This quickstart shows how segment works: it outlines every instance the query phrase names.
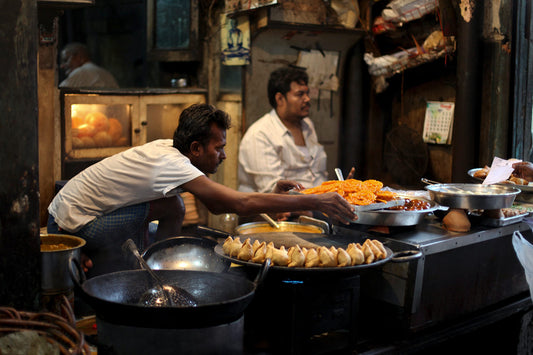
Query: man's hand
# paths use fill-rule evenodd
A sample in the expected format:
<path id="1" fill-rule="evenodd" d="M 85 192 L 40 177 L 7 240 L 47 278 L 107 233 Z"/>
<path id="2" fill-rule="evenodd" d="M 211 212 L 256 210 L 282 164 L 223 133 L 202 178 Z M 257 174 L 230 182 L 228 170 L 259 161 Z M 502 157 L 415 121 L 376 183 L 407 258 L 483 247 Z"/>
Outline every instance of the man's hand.
<path id="1" fill-rule="evenodd" d="M 276 185 L 273 189 L 272 193 L 285 193 L 291 190 L 300 190 L 304 189 L 303 185 L 295 181 L 289 180 L 279 180 L 276 184 Z"/>
<path id="2" fill-rule="evenodd" d="M 88 272 L 89 269 L 93 267 L 93 263 L 91 259 L 86 255 L 82 253 L 81 254 L 80 258 L 81 260 L 81 264 L 84 271 L 84 272 Z"/>
<path id="3" fill-rule="evenodd" d="M 348 224 L 352 221 L 354 221 L 358 218 L 354 211 L 353 206 L 348 203 L 342 196 L 335 192 L 329 192 L 327 193 L 314 195 L 319 199 L 319 210 L 324 213 L 330 218 L 344 224 Z"/>

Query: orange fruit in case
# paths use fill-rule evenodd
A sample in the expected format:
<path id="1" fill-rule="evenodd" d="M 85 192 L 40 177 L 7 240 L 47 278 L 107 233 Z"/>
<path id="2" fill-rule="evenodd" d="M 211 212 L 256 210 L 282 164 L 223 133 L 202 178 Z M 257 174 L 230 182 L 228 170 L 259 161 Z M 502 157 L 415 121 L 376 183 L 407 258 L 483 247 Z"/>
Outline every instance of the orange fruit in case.
<path id="1" fill-rule="evenodd" d="M 103 132 L 97 132 L 93 137 L 94 142 L 97 147 L 107 147 L 111 146 L 112 142 L 112 139 L 108 132 L 101 131 Z"/>
<path id="2" fill-rule="evenodd" d="M 78 132 L 77 137 L 81 138 L 84 137 L 93 137 L 96 132 L 96 131 L 95 127 L 87 123 L 81 125 L 77 128 Z"/>
<path id="3" fill-rule="evenodd" d="M 85 122 L 84 118 L 77 116 L 72 116 L 71 120 L 71 124 L 72 128 L 77 128 L 81 125 L 85 123 Z"/>
<path id="4" fill-rule="evenodd" d="M 82 148 L 93 148 L 95 147 L 95 143 L 93 139 L 93 138 L 85 136 L 80 138 L 82 142 Z"/>
<path id="5" fill-rule="evenodd" d="M 126 137 L 120 137 L 118 140 L 113 142 L 113 145 L 118 147 L 119 146 L 126 146 L 128 145 L 128 141 Z"/>
<path id="6" fill-rule="evenodd" d="M 109 121 L 106 115 L 100 112 L 92 112 L 88 114 L 87 114 L 85 118 L 85 123 L 92 125 L 96 130 L 97 132 L 106 131 L 109 129 Z"/>
<path id="7" fill-rule="evenodd" d="M 72 147 L 75 149 L 83 148 L 83 142 L 80 138 L 74 137 L 72 139 Z"/>
<path id="8" fill-rule="evenodd" d="M 115 118 L 109 118 L 109 128 L 108 132 L 111 137 L 113 142 L 119 141 L 117 140 L 122 137 L 123 129 L 123 127 L 119 120 Z"/>

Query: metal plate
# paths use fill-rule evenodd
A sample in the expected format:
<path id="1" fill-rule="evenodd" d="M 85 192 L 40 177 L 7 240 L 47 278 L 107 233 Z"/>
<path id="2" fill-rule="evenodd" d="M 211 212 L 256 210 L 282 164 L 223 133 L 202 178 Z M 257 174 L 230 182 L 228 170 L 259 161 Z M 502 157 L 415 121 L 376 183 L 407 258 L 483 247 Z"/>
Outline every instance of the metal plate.
<path id="1" fill-rule="evenodd" d="M 491 227 L 500 227 L 521 222 L 525 217 L 529 215 L 529 213 L 524 213 L 526 214 L 522 214 L 514 216 L 503 218 L 482 218 L 481 223 L 483 225 Z"/>
<path id="2" fill-rule="evenodd" d="M 361 270 L 378 266 L 388 262 L 393 257 L 393 253 L 391 249 L 385 246 L 384 247 L 387 252 L 387 257 L 369 264 L 364 264 L 352 266 L 340 267 L 312 267 L 308 268 L 304 267 L 272 266 L 269 269 L 269 273 L 275 272 L 292 273 L 292 272 L 297 273 L 334 273 L 355 272 Z M 263 264 L 240 260 L 236 258 L 225 255 L 222 247 L 223 243 L 219 243 L 215 248 L 215 252 L 219 255 L 229 260 L 233 263 L 254 268 L 260 268 Z"/>
<path id="3" fill-rule="evenodd" d="M 520 194 L 520 189 L 507 185 L 455 184 L 439 184 L 429 185 L 424 188 L 429 191 L 432 200 L 443 206 L 447 206 L 452 208 L 473 209 L 498 209 L 511 207 L 515 199 L 516 195 Z"/>
<path id="4" fill-rule="evenodd" d="M 431 213 L 440 208 L 440 207 L 435 201 L 431 201 L 420 197 L 401 197 L 404 198 L 409 198 L 413 200 L 422 200 L 430 203 L 430 208 L 422 210 L 415 210 L 411 211 L 401 210 L 385 210 L 357 212 L 358 220 L 350 222 L 354 224 L 358 224 L 380 226 L 410 226 L 419 224 L 427 214 Z"/>

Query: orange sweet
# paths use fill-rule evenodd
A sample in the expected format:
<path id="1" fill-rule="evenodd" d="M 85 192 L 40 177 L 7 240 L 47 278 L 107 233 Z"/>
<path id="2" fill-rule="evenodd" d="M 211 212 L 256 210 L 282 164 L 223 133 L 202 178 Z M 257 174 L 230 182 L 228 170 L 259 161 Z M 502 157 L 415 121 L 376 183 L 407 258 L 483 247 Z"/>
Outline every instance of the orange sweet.
<path id="1" fill-rule="evenodd" d="M 80 125 L 77 129 L 78 132 L 77 137 L 81 138 L 84 137 L 93 137 L 96 132 L 96 131 L 95 127 L 87 123 Z"/>
<path id="2" fill-rule="evenodd" d="M 107 132 L 111 137 L 113 142 L 117 141 L 122 137 L 123 129 L 122 125 L 118 119 L 114 118 L 109 118 L 109 128 Z"/>
<path id="3" fill-rule="evenodd" d="M 72 128 L 77 128 L 85 122 L 84 118 L 83 118 L 79 116 L 72 116 L 71 121 Z"/>
<path id="4" fill-rule="evenodd" d="M 89 124 L 95 127 L 96 131 L 98 132 L 107 131 L 109 128 L 109 121 L 106 115 L 100 112 L 95 111 L 90 113 L 86 115 L 85 119 L 85 123 Z"/>
<path id="5" fill-rule="evenodd" d="M 97 147 L 107 147 L 111 146 L 112 142 L 112 139 L 108 132 L 101 131 L 103 132 L 97 132 L 93 137 L 94 142 Z"/>

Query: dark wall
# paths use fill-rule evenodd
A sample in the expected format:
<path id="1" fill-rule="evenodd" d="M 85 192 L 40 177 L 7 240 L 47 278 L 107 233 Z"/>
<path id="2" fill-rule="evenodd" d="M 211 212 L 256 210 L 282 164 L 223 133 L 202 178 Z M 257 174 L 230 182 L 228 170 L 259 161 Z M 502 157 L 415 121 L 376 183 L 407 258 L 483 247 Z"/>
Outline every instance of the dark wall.
<path id="1" fill-rule="evenodd" d="M 0 83 L 0 110 L 2 114 L 0 120 L 0 297 L 0 306 L 10 306 L 20 309 L 35 309 L 39 307 L 40 273 L 38 150 L 37 49 L 37 5 L 35 1 L 27 0 L 13 0 L 0 2 L 0 50 L 5 54 L 0 56 Z"/>

